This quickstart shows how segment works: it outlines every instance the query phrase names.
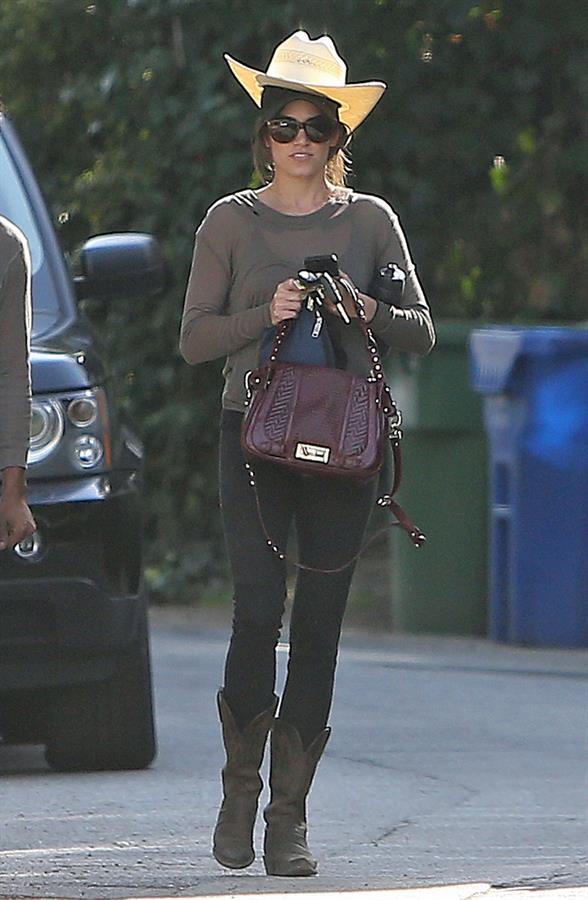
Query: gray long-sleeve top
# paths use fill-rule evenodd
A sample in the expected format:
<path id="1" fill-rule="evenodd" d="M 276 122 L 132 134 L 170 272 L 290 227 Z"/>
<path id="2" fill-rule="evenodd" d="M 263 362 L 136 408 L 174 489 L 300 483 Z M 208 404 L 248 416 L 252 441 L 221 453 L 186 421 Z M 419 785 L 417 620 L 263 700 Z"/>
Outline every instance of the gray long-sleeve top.
<path id="1" fill-rule="evenodd" d="M 29 341 L 31 317 L 30 258 L 28 244 L 23 234 L 12 222 L 0 215 L 0 471 L 8 467 L 25 467 L 29 444 L 31 395 L 29 356 Z"/>
<path id="2" fill-rule="evenodd" d="M 211 207 L 197 231 L 191 271 L 185 301 L 181 326 L 180 349 L 187 362 L 194 364 L 225 356 L 223 407 L 240 411 L 244 409 L 245 395 L 244 376 L 257 366 L 260 340 L 265 329 L 271 325 L 270 303 L 277 284 L 296 275 L 307 256 L 337 253 L 340 267 L 353 281 L 359 290 L 366 293 L 376 270 L 392 261 L 404 270 L 406 278 L 401 304 L 391 307 L 379 301 L 371 326 L 376 337 L 395 349 L 425 354 L 434 346 L 435 334 L 429 308 L 418 279 L 398 217 L 385 201 L 373 196 L 342 190 L 325 205 L 313 213 L 297 216 L 283 214 L 266 205 L 253 190 L 246 190 L 220 199 Z M 333 339 L 345 351 L 348 369 L 365 375 L 370 370 L 363 337 L 356 322 L 348 326 L 334 316 L 329 316 L 329 330 Z"/>

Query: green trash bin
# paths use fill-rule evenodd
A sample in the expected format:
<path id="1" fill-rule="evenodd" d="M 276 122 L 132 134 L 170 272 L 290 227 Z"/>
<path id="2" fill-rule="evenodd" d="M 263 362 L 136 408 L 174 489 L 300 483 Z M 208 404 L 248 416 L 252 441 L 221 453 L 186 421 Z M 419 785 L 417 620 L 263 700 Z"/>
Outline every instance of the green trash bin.
<path id="1" fill-rule="evenodd" d="M 409 515 L 428 537 L 422 549 L 416 550 L 399 529 L 394 529 L 392 543 L 392 627 L 398 631 L 480 635 L 486 633 L 487 561 L 487 452 L 480 397 L 471 390 L 469 382 L 468 338 L 474 324 L 455 320 L 436 323 L 437 344 L 429 357 L 396 354 L 386 361 L 387 374 L 393 395 L 403 415 L 403 478 L 397 497 Z"/>

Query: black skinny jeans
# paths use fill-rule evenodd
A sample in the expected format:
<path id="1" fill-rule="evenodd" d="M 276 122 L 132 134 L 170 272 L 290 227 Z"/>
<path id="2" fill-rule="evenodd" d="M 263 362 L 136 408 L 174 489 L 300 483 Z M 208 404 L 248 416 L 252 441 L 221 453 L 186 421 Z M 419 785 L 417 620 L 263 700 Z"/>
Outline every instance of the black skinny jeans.
<path id="1" fill-rule="evenodd" d="M 224 695 L 241 728 L 271 704 L 275 688 L 276 654 L 286 595 L 286 565 L 267 545 L 258 517 L 253 489 L 249 482 L 240 445 L 241 413 L 224 410 L 221 419 L 220 454 L 220 495 L 222 516 L 234 587 L 234 612 L 232 633 L 226 660 Z M 376 479 L 364 482 L 296 475 L 267 462 L 253 465 L 266 528 L 278 547 L 285 548 L 290 524 L 295 522 L 300 562 L 314 567 L 334 568 L 345 563 L 359 550 L 375 499 Z M 340 631 L 354 567 L 353 563 L 338 574 L 326 574 L 298 571 L 290 625 L 290 649 L 287 678 L 279 715 L 297 728 L 306 746 L 326 725 L 331 705 Z"/>

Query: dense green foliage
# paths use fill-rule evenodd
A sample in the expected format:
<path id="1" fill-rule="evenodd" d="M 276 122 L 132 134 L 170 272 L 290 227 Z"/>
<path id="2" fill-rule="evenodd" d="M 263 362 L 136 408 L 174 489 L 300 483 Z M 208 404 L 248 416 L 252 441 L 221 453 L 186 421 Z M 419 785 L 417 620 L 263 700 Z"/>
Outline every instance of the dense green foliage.
<path id="1" fill-rule="evenodd" d="M 176 598 L 190 596 L 197 581 L 215 570 L 219 541 L 216 501 L 215 449 L 220 387 L 220 363 L 189 369 L 177 354 L 178 325 L 194 230 L 207 206 L 218 196 L 247 185 L 251 176 L 249 145 L 253 106 L 225 67 L 222 52 L 264 69 L 276 43 L 301 25 L 313 35 L 328 31 L 349 63 L 349 80 L 384 79 L 390 86 L 374 115 L 361 128 L 353 147 L 357 189 L 383 194 L 399 211 L 435 315 L 457 315 L 477 319 L 575 319 L 587 317 L 586 173 L 588 169 L 586 97 L 588 83 L 587 12 L 578 0 L 498 0 L 475 3 L 462 0 L 341 0 L 337 2 L 245 0 L 0 0 L 0 94 L 17 125 L 51 205 L 65 250 L 71 251 L 91 234 L 117 230 L 150 230 L 160 238 L 175 275 L 175 285 L 164 298 L 131 305 L 90 306 L 88 310 L 112 347 L 128 404 L 148 447 L 148 528 L 154 586 L 161 575 L 161 593 Z"/>

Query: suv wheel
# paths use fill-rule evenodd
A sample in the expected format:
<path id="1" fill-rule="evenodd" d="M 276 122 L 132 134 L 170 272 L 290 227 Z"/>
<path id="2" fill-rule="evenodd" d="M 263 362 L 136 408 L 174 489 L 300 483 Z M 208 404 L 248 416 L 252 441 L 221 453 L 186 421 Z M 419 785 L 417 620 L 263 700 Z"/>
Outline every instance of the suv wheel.
<path id="1" fill-rule="evenodd" d="M 97 682 L 60 688 L 51 698 L 52 711 L 45 756 L 50 767 L 59 771 L 133 770 L 145 768 L 153 761 L 156 750 L 153 713 L 149 645 L 146 622 L 139 639 L 124 653 L 114 676 L 106 682 Z"/>

